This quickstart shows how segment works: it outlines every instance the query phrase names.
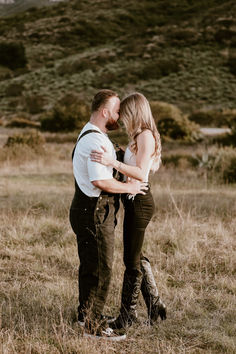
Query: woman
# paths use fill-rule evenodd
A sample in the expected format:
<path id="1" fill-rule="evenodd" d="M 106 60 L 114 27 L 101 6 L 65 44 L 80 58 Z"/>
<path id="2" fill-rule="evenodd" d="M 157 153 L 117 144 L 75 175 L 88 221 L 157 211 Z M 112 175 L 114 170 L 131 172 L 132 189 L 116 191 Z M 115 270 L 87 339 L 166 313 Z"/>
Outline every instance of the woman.
<path id="1" fill-rule="evenodd" d="M 137 320 L 136 310 L 137 302 L 140 290 L 141 290 L 146 304 L 150 323 L 153 324 L 160 316 L 163 321 L 166 317 L 166 307 L 158 295 L 158 291 L 148 259 L 142 255 L 142 247 L 146 228 L 154 212 L 154 203 L 148 182 L 148 178 L 150 170 L 156 171 L 159 167 L 161 158 L 161 145 L 160 136 L 157 130 L 151 111 L 150 106 L 145 96 L 139 93 L 132 93 L 121 102 L 120 109 L 120 118 L 124 124 L 130 139 L 130 142 L 125 152 L 124 159 L 124 163 L 113 159 L 103 148 L 104 152 L 94 150 L 91 154 L 91 159 L 102 164 L 111 166 L 123 174 L 129 179 L 136 179 L 143 182 L 147 182 L 148 188 L 146 195 L 123 195 L 124 213 L 123 233 L 124 251 L 124 258 L 125 270 L 123 282 L 121 306 L 119 315 L 114 322 L 110 324 L 110 327 L 120 329 L 130 326 Z"/>

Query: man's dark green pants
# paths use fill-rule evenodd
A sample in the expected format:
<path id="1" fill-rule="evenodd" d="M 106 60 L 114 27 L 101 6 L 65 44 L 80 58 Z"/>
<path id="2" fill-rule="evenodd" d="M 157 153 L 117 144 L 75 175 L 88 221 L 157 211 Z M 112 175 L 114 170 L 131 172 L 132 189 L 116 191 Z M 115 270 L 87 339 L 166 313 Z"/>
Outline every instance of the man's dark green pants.
<path id="1" fill-rule="evenodd" d="M 103 191 L 99 197 L 89 197 L 82 192 L 76 183 L 75 193 L 70 210 L 70 222 L 73 230 L 77 237 L 78 253 L 80 262 L 79 269 L 79 305 L 78 309 L 79 315 L 88 316 L 92 320 L 99 320 L 105 304 L 108 292 L 112 269 L 114 245 L 114 231 L 116 220 L 115 214 L 118 209 L 118 195 L 107 194 Z"/>

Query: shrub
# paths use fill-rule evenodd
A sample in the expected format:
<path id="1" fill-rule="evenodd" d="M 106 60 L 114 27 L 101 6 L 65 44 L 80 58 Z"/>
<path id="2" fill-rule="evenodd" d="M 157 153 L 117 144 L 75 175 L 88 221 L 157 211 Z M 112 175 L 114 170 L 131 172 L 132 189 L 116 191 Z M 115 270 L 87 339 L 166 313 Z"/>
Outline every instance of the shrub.
<path id="1" fill-rule="evenodd" d="M 116 58 L 116 54 L 112 49 L 112 51 L 106 48 L 103 50 L 99 51 L 93 59 L 94 59 L 97 64 L 104 66 L 105 63 L 108 63 L 115 60 Z"/>
<path id="2" fill-rule="evenodd" d="M 236 49 L 233 50 L 232 48 L 229 53 L 228 64 L 229 67 L 231 72 L 235 75 L 236 75 Z"/>
<path id="3" fill-rule="evenodd" d="M 198 155 L 195 157 L 198 162 L 198 167 L 205 172 L 206 177 L 212 179 L 210 180 L 215 180 L 221 183 L 236 183 L 236 150 L 231 147 L 225 147 L 219 149 L 213 146 L 209 151 L 205 151 L 202 155 Z"/>
<path id="4" fill-rule="evenodd" d="M 18 83 L 12 83 L 7 87 L 5 92 L 6 96 L 20 96 L 22 93 L 24 89 L 24 84 L 20 82 Z"/>
<path id="5" fill-rule="evenodd" d="M 40 126 L 41 125 L 37 122 L 34 122 L 28 119 L 20 117 L 15 117 L 5 126 L 13 128 L 13 127 L 22 128 L 33 127 L 35 128 Z"/>
<path id="6" fill-rule="evenodd" d="M 174 29 L 170 29 L 167 34 L 167 38 L 173 43 L 177 43 L 182 42 L 184 45 L 189 44 L 193 44 L 197 43 L 199 36 L 199 32 L 192 28 L 181 28 L 183 29 L 176 28 L 172 28 Z"/>
<path id="7" fill-rule="evenodd" d="M 25 145 L 29 147 L 36 152 L 40 152 L 44 151 L 43 146 L 45 142 L 44 138 L 38 131 L 34 130 L 30 130 L 20 134 L 18 133 L 8 137 L 5 147 L 13 148 L 19 145 Z"/>
<path id="8" fill-rule="evenodd" d="M 10 110 L 13 111 L 13 109 L 15 110 L 21 102 L 20 97 L 15 97 L 13 98 L 12 98 L 8 100 L 8 104 L 7 105 Z"/>
<path id="9" fill-rule="evenodd" d="M 214 141 L 215 142 L 221 145 L 226 146 L 231 146 L 235 147 L 236 145 L 236 117 L 233 118 L 235 119 L 231 119 L 231 132 L 215 138 Z"/>
<path id="10" fill-rule="evenodd" d="M 180 70 L 180 66 L 177 60 L 171 59 L 172 60 L 162 59 L 158 59 L 160 60 L 146 62 L 144 67 L 140 69 L 140 68 L 135 72 L 136 76 L 140 79 L 146 80 L 150 78 L 151 79 L 158 79 L 164 76 L 168 76 L 169 74 L 178 72 Z"/>
<path id="11" fill-rule="evenodd" d="M 77 139 L 78 135 L 78 133 L 76 132 L 67 133 L 69 132 L 65 133 L 46 133 L 44 134 L 46 142 L 49 143 L 63 144 L 66 143 L 72 143 L 74 144 Z"/>
<path id="12" fill-rule="evenodd" d="M 30 96 L 26 96 L 24 97 L 24 101 L 25 107 L 28 112 L 32 114 L 36 114 L 41 112 L 43 111 L 43 107 L 45 103 L 45 97 L 44 97 L 41 95 L 32 95 Z"/>
<path id="13" fill-rule="evenodd" d="M 71 62 L 65 61 L 61 63 L 57 69 L 57 71 L 60 76 L 69 75 L 70 75 L 81 72 L 88 69 L 92 70 L 97 68 L 96 64 L 90 60 L 86 58 L 80 58 L 82 59 L 78 59 Z"/>
<path id="14" fill-rule="evenodd" d="M 22 43 L 14 42 L 0 42 L 0 54 L 1 52 L 0 60 L 0 64 L 9 68 L 12 69 L 22 68 L 26 66 L 27 62 L 24 45 Z"/>
<path id="15" fill-rule="evenodd" d="M 3 80 L 5 80 L 13 77 L 13 73 L 9 68 L 2 66 L 0 66 L 0 81 Z"/>
<path id="16" fill-rule="evenodd" d="M 162 138 L 169 138 L 177 140 L 194 141 L 198 140 L 202 138 L 199 128 L 195 123 L 189 121 L 176 106 L 163 102 L 154 101 L 150 103 L 154 119 L 155 119 L 157 126 Z"/>
<path id="17" fill-rule="evenodd" d="M 77 117 L 74 113 L 74 112 L 70 111 L 65 107 L 64 106 L 56 105 L 53 109 L 52 111 L 47 112 L 42 116 L 41 123 L 41 129 L 44 131 L 56 132 L 65 131 L 72 131 L 76 129 L 77 125 Z"/>
<path id="18" fill-rule="evenodd" d="M 186 166 L 191 167 L 196 167 L 198 164 L 197 158 L 187 154 L 180 154 L 176 153 L 178 154 L 172 154 L 168 156 L 163 155 L 162 160 L 163 165 L 172 165 L 175 167 L 179 167 L 184 164 L 183 163 L 183 161 L 186 168 Z"/>
<path id="19" fill-rule="evenodd" d="M 218 176 L 218 179 L 226 183 L 236 183 L 236 149 L 235 149 L 227 147 L 219 149 L 219 150 L 215 157 L 215 160 L 212 172 Z"/>
<path id="20" fill-rule="evenodd" d="M 61 99 L 54 107 L 52 111 L 48 112 L 42 116 L 41 125 L 41 129 L 45 131 L 57 132 L 62 131 L 72 131 L 76 129 L 81 129 L 89 117 L 89 109 L 87 105 L 76 96 L 72 95 L 67 95 Z"/>
<path id="21" fill-rule="evenodd" d="M 209 110 L 200 110 L 194 112 L 188 116 L 188 119 L 195 122 L 200 125 L 205 126 L 222 127 L 227 126 L 231 127 L 234 120 L 236 120 L 236 111 L 234 110 L 225 110 L 221 111 Z"/>
<path id="22" fill-rule="evenodd" d="M 215 34 L 215 40 L 220 43 L 229 43 L 229 42 L 235 35 L 235 31 L 228 28 L 220 28 Z"/>
<path id="23" fill-rule="evenodd" d="M 189 115 L 188 118 L 189 120 L 194 122 L 200 125 L 205 126 L 220 126 L 215 122 L 217 122 L 219 117 L 221 117 L 221 115 L 219 112 L 211 111 L 196 111 Z"/>

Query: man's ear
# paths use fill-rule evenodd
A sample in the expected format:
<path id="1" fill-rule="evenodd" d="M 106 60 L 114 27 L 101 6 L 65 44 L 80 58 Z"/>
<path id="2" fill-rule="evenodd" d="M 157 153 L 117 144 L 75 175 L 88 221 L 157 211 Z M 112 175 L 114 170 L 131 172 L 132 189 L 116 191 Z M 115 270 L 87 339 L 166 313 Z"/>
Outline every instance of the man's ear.
<path id="1" fill-rule="evenodd" d="M 102 111 L 102 115 L 106 118 L 108 118 L 109 114 L 108 116 L 108 109 L 107 108 L 103 108 Z"/>

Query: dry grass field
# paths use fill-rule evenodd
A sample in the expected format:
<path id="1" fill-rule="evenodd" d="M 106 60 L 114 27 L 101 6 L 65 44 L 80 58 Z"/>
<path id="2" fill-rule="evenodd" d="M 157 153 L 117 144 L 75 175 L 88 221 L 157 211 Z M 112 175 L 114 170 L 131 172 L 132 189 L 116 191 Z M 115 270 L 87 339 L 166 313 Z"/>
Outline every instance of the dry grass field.
<path id="1" fill-rule="evenodd" d="M 76 323 L 77 292 L 77 273 L 78 263 L 76 241 L 68 220 L 68 212 L 73 193 L 73 182 L 70 156 L 72 143 L 57 144 L 47 143 L 44 155 L 30 154 L 24 149 L 18 151 L 13 157 L 0 160 L 0 321 L 1 325 L 0 340 L 0 353 L 6 354 L 17 353 L 37 354 L 76 353 L 90 354 L 97 353 L 133 353 L 236 353 L 236 329 L 235 325 L 236 311 L 236 242 L 235 238 L 236 222 L 236 192 L 235 185 L 206 184 L 205 179 L 190 169 L 174 169 L 162 167 L 152 179 L 152 187 L 156 205 L 156 212 L 148 228 L 144 246 L 146 254 L 151 261 L 161 296 L 167 305 L 168 317 L 166 321 L 160 322 L 155 327 L 149 327 L 145 324 L 146 312 L 141 296 L 138 308 L 140 323 L 128 330 L 127 341 L 116 343 L 103 340 L 98 341 L 84 338 Z M 105 313 L 116 314 L 119 306 L 123 267 L 122 260 L 122 237 L 121 232 L 122 208 L 119 213 L 119 223 L 116 231 L 113 276 Z"/>

